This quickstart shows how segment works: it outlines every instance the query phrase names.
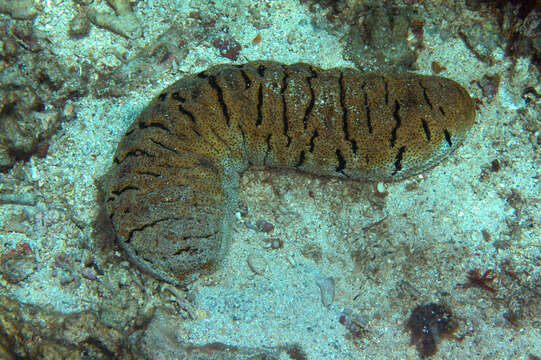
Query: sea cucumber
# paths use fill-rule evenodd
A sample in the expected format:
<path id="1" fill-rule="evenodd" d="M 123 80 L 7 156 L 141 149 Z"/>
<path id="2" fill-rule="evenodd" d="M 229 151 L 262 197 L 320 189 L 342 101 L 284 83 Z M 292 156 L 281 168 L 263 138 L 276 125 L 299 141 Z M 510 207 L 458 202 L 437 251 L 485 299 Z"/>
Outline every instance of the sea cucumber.
<path id="1" fill-rule="evenodd" d="M 129 128 L 117 148 L 111 168 L 104 178 L 105 208 L 115 229 L 118 241 L 133 263 L 158 278 L 176 284 L 185 284 L 215 270 L 226 253 L 230 242 L 240 174 L 250 165 L 263 165 L 276 168 L 290 168 L 317 175 L 346 177 L 366 181 L 396 181 L 424 171 L 438 164 L 462 143 L 475 120 L 475 106 L 467 91 L 454 81 L 442 77 L 411 74 L 366 74 L 352 69 L 338 68 L 325 70 L 303 63 L 286 65 L 266 60 L 238 65 L 219 65 L 197 74 L 184 77 L 160 93 L 142 112 Z"/>

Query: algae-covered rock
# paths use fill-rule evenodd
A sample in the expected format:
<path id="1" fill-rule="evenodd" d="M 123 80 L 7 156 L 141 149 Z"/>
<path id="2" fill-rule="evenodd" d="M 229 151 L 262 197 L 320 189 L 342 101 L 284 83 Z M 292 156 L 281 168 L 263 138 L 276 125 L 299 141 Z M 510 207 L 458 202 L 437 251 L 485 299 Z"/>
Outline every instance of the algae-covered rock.
<path id="1" fill-rule="evenodd" d="M 34 33 L 32 21 L 17 21 L 0 41 L 0 171 L 8 171 L 17 161 L 27 160 L 35 154 L 44 158 L 51 137 L 60 126 L 64 115 L 64 110 L 68 100 L 72 100 L 87 93 L 88 82 L 82 67 L 75 64 L 66 65 L 52 52 L 44 50 L 47 40 L 41 35 Z"/>
<path id="2" fill-rule="evenodd" d="M 143 354 L 148 358 L 154 358 L 174 360 L 242 360 L 246 359 L 257 360 L 268 360 L 291 359 L 300 360 L 307 359 L 305 354 L 299 345 L 294 344 L 262 348 L 255 348 L 236 346 L 215 342 L 202 345 L 193 345 L 184 341 L 178 334 L 178 330 L 180 325 L 176 316 L 169 314 L 165 309 L 157 309 L 147 328 L 140 334 L 136 334 L 138 346 Z"/>
<path id="3" fill-rule="evenodd" d="M 93 313 L 89 312 L 68 315 L 59 313 L 38 306 L 23 304 L 0 294 L 0 359 L 107 359 L 123 359 L 128 360 L 137 358 L 126 345 L 124 334 L 101 323 Z"/>
<path id="4" fill-rule="evenodd" d="M 35 6 L 35 2 L 31 0 L 0 0 L 0 12 L 8 15 L 14 19 L 33 19 L 39 12 Z"/>
<path id="5" fill-rule="evenodd" d="M 0 170 L 5 170 L 12 166 L 15 161 L 29 158 L 37 149 L 39 144 L 46 139 L 51 136 L 59 124 L 60 114 L 59 110 L 46 110 L 44 102 L 33 89 L 27 86 L 18 86 L 11 84 L 0 86 Z"/>
<path id="6" fill-rule="evenodd" d="M 306 359 L 306 356 L 298 345 L 287 345 L 265 348 L 245 348 L 218 343 L 195 346 L 183 341 L 175 333 L 179 325 L 177 317 L 160 310 L 156 311 L 150 321 L 145 321 L 129 336 L 118 330 L 106 325 L 91 310 L 73 314 L 64 314 L 55 312 L 50 309 L 18 302 L 4 295 L 0 295 L 0 359 L 68 359 L 72 360 L 87 359 L 106 359 L 129 360 L 135 359 L 228 360 L 253 359 L 253 360 Z"/>
<path id="7" fill-rule="evenodd" d="M 136 15 L 132 12 L 130 2 L 129 0 L 107 0 L 108 4 L 113 8 L 115 14 L 102 13 L 94 8 L 90 8 L 87 14 L 90 21 L 95 25 L 106 29 L 122 36 L 133 39 L 141 36 L 141 25 Z"/>
<path id="8" fill-rule="evenodd" d="M 351 27 L 347 37 L 347 43 L 345 51 L 345 57 L 355 63 L 358 68 L 371 71 L 390 72 L 397 72 L 409 69 L 417 57 L 413 46 L 408 41 L 409 30 L 413 20 L 407 8 L 400 8 L 394 9 L 381 6 L 376 6 L 366 11 L 358 24 Z"/>
<path id="9" fill-rule="evenodd" d="M 68 31 L 70 36 L 74 38 L 82 38 L 88 35 L 90 28 L 90 22 L 86 14 L 80 13 L 72 18 L 69 23 L 69 29 Z"/>

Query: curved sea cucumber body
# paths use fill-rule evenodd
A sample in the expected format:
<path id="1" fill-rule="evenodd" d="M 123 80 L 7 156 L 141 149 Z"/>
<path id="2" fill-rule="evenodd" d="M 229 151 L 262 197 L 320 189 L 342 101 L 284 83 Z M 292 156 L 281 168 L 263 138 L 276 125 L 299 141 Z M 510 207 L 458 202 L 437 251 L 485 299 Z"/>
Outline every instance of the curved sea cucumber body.
<path id="1" fill-rule="evenodd" d="M 214 271 L 225 254 L 230 240 L 239 174 L 252 164 L 297 169 L 311 174 L 348 177 L 365 181 L 395 181 L 419 173 L 438 164 L 463 142 L 475 119 L 475 106 L 466 90 L 454 81 L 436 76 L 364 74 L 352 69 L 321 69 L 305 64 L 284 65 L 276 62 L 253 62 L 242 65 L 218 65 L 201 73 L 183 78 L 166 89 L 155 98 L 132 124 L 118 146 L 112 166 L 104 181 L 105 205 L 121 245 L 135 264 L 158 278 L 177 284 L 189 283 L 202 274 Z"/>

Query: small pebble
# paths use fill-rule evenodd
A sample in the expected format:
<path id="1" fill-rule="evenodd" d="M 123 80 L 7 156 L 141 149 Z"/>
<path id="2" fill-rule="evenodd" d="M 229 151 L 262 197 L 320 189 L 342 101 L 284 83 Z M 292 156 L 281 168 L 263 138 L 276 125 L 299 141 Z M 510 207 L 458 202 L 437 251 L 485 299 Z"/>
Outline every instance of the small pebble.
<path id="1" fill-rule="evenodd" d="M 281 239 L 277 238 L 272 238 L 274 239 L 270 239 L 270 244 L 272 249 L 279 249 L 283 247 L 283 243 Z"/>
<path id="2" fill-rule="evenodd" d="M 75 38 L 82 38 L 88 35 L 90 30 L 90 21 L 86 15 L 82 14 L 77 14 L 70 20 L 69 25 L 69 35 Z"/>
<path id="3" fill-rule="evenodd" d="M 66 104 L 63 110 L 63 113 L 64 121 L 69 121 L 74 120 L 77 116 L 77 112 L 75 111 L 75 107 L 73 104 L 69 103 L 67 104 Z"/>
<path id="4" fill-rule="evenodd" d="M 245 221 L 245 223 L 244 223 L 247 228 L 261 232 L 265 232 L 268 233 L 273 231 L 274 229 L 274 225 L 270 223 L 265 220 L 260 219 L 255 222 L 255 223 L 251 221 Z"/>
<path id="5" fill-rule="evenodd" d="M 283 247 L 283 242 L 281 239 L 277 238 L 269 238 L 271 239 L 266 239 L 265 238 L 263 247 L 266 249 L 272 249 L 274 250 L 279 249 Z"/>
<path id="6" fill-rule="evenodd" d="M 90 280 L 96 280 L 97 278 L 97 273 L 95 269 L 91 267 L 86 267 L 88 268 L 83 268 L 82 272 L 82 276 L 87 279 Z"/>
<path id="7" fill-rule="evenodd" d="M 327 278 L 318 280 L 317 279 L 316 283 L 319 287 L 321 291 L 321 299 L 324 306 L 328 308 L 332 303 L 334 301 L 335 287 L 335 282 L 334 278 L 330 277 Z"/>
<path id="8" fill-rule="evenodd" d="M 268 222 L 265 220 L 263 220 L 261 219 L 256 221 L 256 226 L 259 232 L 266 232 L 268 233 L 273 231 L 274 230 L 274 226 L 273 224 Z"/>
<path id="9" fill-rule="evenodd" d="M 376 186 L 376 191 L 375 195 L 378 197 L 384 198 L 385 197 L 389 194 L 383 182 L 379 182 Z"/>
<path id="10" fill-rule="evenodd" d="M 258 229 L 255 223 L 251 221 L 245 220 L 244 225 L 249 229 L 257 231 Z"/>
<path id="11" fill-rule="evenodd" d="M 344 309 L 339 317 L 339 322 L 346 327 L 352 336 L 356 338 L 359 338 L 367 333 L 368 320 L 364 317 L 354 314 L 352 310 L 348 309 Z"/>
<path id="12" fill-rule="evenodd" d="M 61 273 L 59 279 L 59 283 L 64 286 L 65 285 L 67 285 L 74 281 L 75 279 L 72 273 L 67 271 L 61 271 Z"/>
<path id="13" fill-rule="evenodd" d="M 65 117 L 69 117 L 73 112 L 75 108 L 73 104 L 68 103 L 68 104 L 65 105 L 64 110 L 64 115 Z"/>

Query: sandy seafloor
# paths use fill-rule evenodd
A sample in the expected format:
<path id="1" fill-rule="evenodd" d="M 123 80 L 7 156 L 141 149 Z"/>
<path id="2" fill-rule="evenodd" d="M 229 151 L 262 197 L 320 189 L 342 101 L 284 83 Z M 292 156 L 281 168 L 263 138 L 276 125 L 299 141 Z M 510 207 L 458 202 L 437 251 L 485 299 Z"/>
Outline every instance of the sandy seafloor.
<path id="1" fill-rule="evenodd" d="M 25 303 L 53 305 L 56 310 L 67 313 L 90 309 L 107 314 L 104 308 L 122 309 L 120 302 L 130 303 L 121 311 L 157 307 L 179 312 L 164 323 L 173 341 L 203 344 L 218 342 L 246 347 L 265 347 L 299 343 L 309 359 L 414 359 L 418 356 L 404 325 L 414 306 L 431 302 L 444 303 L 452 310 L 460 326 L 452 338 L 443 340 L 434 359 L 530 359 L 530 355 L 541 356 L 539 297 L 531 296 L 524 300 L 528 291 L 539 294 L 541 277 L 539 156 L 524 132 L 516 109 L 525 107 L 519 75 L 511 82 L 510 72 L 526 72 L 527 59 L 514 64 L 500 50 L 492 55 L 497 61 L 491 67 L 477 59 L 458 36 L 442 40 L 436 33 L 425 33 L 424 46 L 416 63 L 419 73 L 432 73 L 430 65 L 436 60 L 446 68 L 440 75 L 459 81 L 475 98 L 482 98 L 481 90 L 471 82 L 486 73 L 501 74 L 502 79 L 494 101 L 479 106 L 476 124 L 463 146 L 441 165 L 412 179 L 386 185 L 387 197 L 376 197 L 376 186 L 337 179 L 323 179 L 286 171 L 251 170 L 243 175 L 233 243 L 222 270 L 193 284 L 186 297 L 133 268 L 118 251 L 105 259 L 93 246 L 91 224 L 98 211 L 96 180 L 107 171 L 120 138 L 132 120 L 153 96 L 184 73 L 194 73 L 219 63 L 231 62 L 208 42 L 190 46 L 186 58 L 151 73 L 125 97 L 96 99 L 89 95 L 75 102 L 76 118 L 63 124 L 63 128 L 52 138 L 46 158 L 33 158 L 23 166 L 29 175 L 28 183 L 12 185 L 19 192 L 31 192 L 44 199 L 32 209 L 24 210 L 33 215 L 30 227 L 19 231 L 0 227 L 0 243 L 5 249 L 27 241 L 36 255 L 38 268 L 25 282 L 14 286 L 1 279 L 3 289 Z M 347 31 L 347 25 L 330 31 L 312 26 L 313 12 L 296 1 L 264 1 L 260 7 L 266 25 L 258 30 L 252 25 L 249 0 L 209 6 L 203 1 L 140 1 L 133 10 L 140 19 L 144 37 L 129 40 L 93 25 L 89 36 L 77 40 L 67 37 L 67 24 L 74 11 L 68 1 L 46 1 L 35 22 L 54 44 L 57 56 L 64 60 L 92 53 L 92 61 L 118 63 L 115 55 L 150 42 L 168 28 L 170 20 L 180 21 L 197 8 L 229 14 L 219 20 L 229 25 L 229 34 L 243 46 L 235 63 L 265 58 L 286 63 L 307 62 L 321 67 L 354 66 L 344 59 L 342 37 Z M 82 277 L 74 283 L 61 285 L 55 267 L 55 255 L 63 253 L 79 261 L 91 255 L 104 273 L 93 280 Z M 496 271 L 495 294 L 478 288 L 458 288 L 472 268 Z M 366 331 L 360 338 L 352 338 L 338 319 L 345 308 L 357 315 Z M 328 308 L 323 305 L 317 280 L 335 278 L 335 299 Z M 522 308 L 522 319 L 513 325 L 504 317 L 513 302 L 529 301 Z M 244 225 L 262 218 L 276 226 L 271 234 L 257 232 Z M 20 205 L 2 205 L 0 220 L 22 210 Z M 265 265 L 264 274 L 255 274 L 247 264 L 248 256 Z M 284 247 L 275 250 L 265 247 L 271 237 L 281 239 Z M 498 172 L 486 171 L 495 158 L 504 165 Z M 522 199 L 520 207 L 509 205 L 512 191 Z M 114 311 L 104 320 L 115 324 Z M 262 40 L 254 44 L 252 40 L 259 33 Z M 505 269 L 518 276 L 513 281 Z M 1 175 L 7 182 L 10 173 Z"/>

